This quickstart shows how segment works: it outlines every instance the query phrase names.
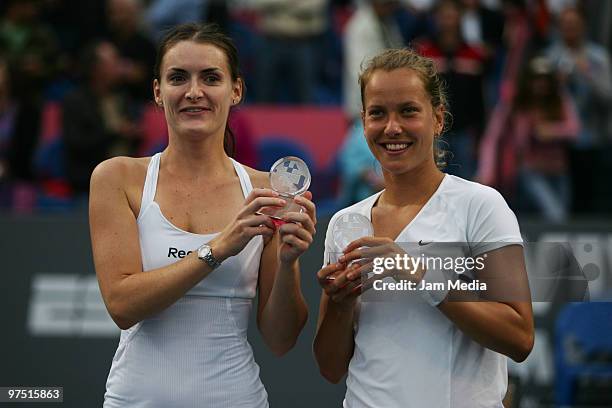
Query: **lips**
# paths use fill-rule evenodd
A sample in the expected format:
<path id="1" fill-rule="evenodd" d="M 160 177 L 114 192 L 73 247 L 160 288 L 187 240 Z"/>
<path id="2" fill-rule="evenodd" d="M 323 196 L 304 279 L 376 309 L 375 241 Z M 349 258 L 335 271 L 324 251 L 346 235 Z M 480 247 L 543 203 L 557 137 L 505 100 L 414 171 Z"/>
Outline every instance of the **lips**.
<path id="1" fill-rule="evenodd" d="M 393 154 L 400 153 L 406 150 L 411 147 L 414 143 L 415 142 L 406 141 L 404 142 L 383 143 L 379 143 L 380 146 L 387 152 Z"/>
<path id="2" fill-rule="evenodd" d="M 212 110 L 211 109 L 207 107 L 201 106 L 189 106 L 180 109 L 179 112 L 184 113 L 196 114 L 208 111 Z"/>

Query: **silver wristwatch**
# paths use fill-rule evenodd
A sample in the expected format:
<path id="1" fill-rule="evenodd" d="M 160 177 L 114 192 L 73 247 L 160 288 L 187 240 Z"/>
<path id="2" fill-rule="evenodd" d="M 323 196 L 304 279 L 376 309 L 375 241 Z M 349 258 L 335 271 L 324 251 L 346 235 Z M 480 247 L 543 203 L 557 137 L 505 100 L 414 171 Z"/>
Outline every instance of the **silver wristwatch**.
<path id="1" fill-rule="evenodd" d="M 199 259 L 207 263 L 213 270 L 220 266 L 222 262 L 218 261 L 213 255 L 210 245 L 205 244 L 197 249 L 197 254 Z"/>

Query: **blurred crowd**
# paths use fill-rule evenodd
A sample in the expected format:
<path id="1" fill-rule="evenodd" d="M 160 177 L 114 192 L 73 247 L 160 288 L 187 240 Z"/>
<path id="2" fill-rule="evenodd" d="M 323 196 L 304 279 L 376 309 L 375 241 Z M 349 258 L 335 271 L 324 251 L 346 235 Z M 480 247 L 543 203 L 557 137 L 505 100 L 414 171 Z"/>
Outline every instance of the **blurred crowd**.
<path id="1" fill-rule="evenodd" d="M 150 0 L 3 0 L 0 4 L 0 208 L 19 210 L 53 207 L 52 203 L 74 203 L 75 197 L 86 197 L 89 177 L 96 164 L 111 156 L 151 154 L 154 146 L 144 146 L 143 118 L 151 104 L 151 86 L 156 42 L 168 27 L 182 22 L 203 21 L 217 23 L 235 39 L 240 52 L 248 91 L 245 104 L 338 106 L 343 108 L 348 131 L 337 160 L 340 185 L 336 195 L 339 206 L 354 202 L 383 187 L 381 174 L 363 139 L 360 118 L 361 103 L 357 75 L 364 60 L 386 48 L 408 46 L 433 59 L 445 80 L 449 96 L 449 122 L 440 147 L 446 151 L 447 172 L 499 188 L 519 214 L 535 214 L 554 223 L 582 214 L 607 214 L 612 206 L 612 185 L 605 176 L 612 167 L 609 157 L 612 152 L 612 85 L 610 59 L 612 43 L 612 2 L 605 0 Z M 58 106 L 60 142 L 45 153 L 54 157 L 58 168 L 45 167 L 39 149 L 48 136 L 49 106 Z M 247 125 L 236 123 L 240 160 L 250 165 L 257 164 Z"/>

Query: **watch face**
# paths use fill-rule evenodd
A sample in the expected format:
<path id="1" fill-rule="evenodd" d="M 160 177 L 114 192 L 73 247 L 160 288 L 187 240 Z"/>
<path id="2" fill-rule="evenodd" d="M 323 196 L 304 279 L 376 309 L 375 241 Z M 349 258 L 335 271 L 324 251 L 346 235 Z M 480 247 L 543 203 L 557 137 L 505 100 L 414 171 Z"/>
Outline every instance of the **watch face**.
<path id="1" fill-rule="evenodd" d="M 211 247 L 207 245 L 204 245 L 198 249 L 198 258 L 206 262 L 210 267 L 214 269 L 221 265 L 221 263 L 215 259 L 213 253 L 212 255 Z"/>
<path id="2" fill-rule="evenodd" d="M 201 259 L 205 258 L 207 256 L 211 253 L 211 249 L 210 246 L 204 245 L 198 249 L 198 257 Z"/>

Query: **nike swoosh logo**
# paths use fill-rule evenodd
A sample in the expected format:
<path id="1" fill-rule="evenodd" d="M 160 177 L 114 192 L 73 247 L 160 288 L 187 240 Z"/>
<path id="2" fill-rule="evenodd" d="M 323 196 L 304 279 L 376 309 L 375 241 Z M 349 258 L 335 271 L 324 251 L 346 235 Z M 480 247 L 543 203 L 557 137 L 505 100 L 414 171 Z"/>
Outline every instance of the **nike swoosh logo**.
<path id="1" fill-rule="evenodd" d="M 423 246 L 431 244 L 434 241 L 424 242 L 421 240 L 418 242 L 419 246 Z"/>

